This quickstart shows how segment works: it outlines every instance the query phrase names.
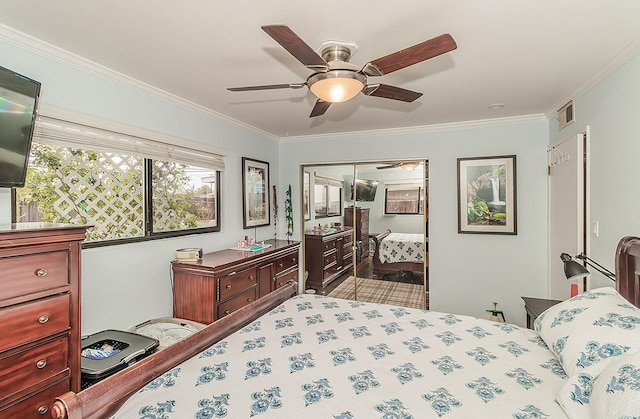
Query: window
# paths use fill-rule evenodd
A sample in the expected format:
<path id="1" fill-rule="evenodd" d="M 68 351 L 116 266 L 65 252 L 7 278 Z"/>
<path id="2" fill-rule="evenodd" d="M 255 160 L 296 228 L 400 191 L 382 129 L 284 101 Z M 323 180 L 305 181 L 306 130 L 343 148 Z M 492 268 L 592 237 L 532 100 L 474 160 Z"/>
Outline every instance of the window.
<path id="1" fill-rule="evenodd" d="M 138 138 L 131 139 L 118 133 L 100 130 L 63 121 L 52 122 L 45 118 L 46 124 L 39 123 L 32 147 L 25 187 L 16 190 L 15 199 L 16 222 L 59 222 L 92 225 L 87 231 L 86 243 L 99 245 L 138 240 L 220 230 L 219 214 L 220 202 L 219 184 L 221 170 L 224 166 L 220 156 L 209 157 L 206 153 Z"/>
<path id="2" fill-rule="evenodd" d="M 203 228 L 214 228 L 218 226 L 217 205 L 218 198 L 217 173 L 212 170 L 172 162 L 152 160 L 151 164 L 152 178 L 152 194 L 153 222 L 152 229 L 153 233 Z"/>
<path id="3" fill-rule="evenodd" d="M 418 185 L 406 184 L 399 184 L 395 185 L 388 185 L 385 189 L 385 214 L 424 214 L 424 198 L 422 195 L 422 187 Z"/>
<path id="4" fill-rule="evenodd" d="M 342 201 L 342 182 L 335 180 L 316 176 L 314 186 L 314 201 L 315 217 L 320 218 L 324 217 L 337 216 L 341 215 Z"/>

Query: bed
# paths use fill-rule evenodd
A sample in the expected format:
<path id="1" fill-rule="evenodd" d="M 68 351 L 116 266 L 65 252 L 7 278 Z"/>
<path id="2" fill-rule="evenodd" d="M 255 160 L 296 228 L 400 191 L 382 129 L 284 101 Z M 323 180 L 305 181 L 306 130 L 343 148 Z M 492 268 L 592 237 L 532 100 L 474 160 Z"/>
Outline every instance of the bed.
<path id="1" fill-rule="evenodd" d="M 536 319 L 534 330 L 458 315 L 308 295 L 295 296 L 295 285 L 284 287 L 174 345 L 77 394 L 70 392 L 60 396 L 51 411 L 54 418 L 223 418 L 375 418 L 463 418 L 474 417 L 543 418 L 634 417 L 640 408 L 640 238 L 626 237 L 619 242 L 616 258 L 617 291 L 612 287 L 590 290 L 548 309 Z"/>
<path id="2" fill-rule="evenodd" d="M 383 233 L 379 234 L 372 237 L 375 244 L 375 248 L 372 262 L 373 264 L 373 275 L 374 279 L 383 279 L 386 274 L 400 274 L 403 272 L 418 272 L 423 273 L 424 267 L 428 267 L 428 253 L 424 236 L 423 234 L 392 233 L 389 228 Z"/>

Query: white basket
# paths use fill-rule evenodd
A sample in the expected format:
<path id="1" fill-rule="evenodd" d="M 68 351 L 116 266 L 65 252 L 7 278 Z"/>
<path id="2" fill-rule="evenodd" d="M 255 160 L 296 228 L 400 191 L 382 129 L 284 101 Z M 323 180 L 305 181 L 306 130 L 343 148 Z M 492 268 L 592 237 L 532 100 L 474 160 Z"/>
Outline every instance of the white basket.
<path id="1" fill-rule="evenodd" d="M 163 349 L 171 345 L 176 343 L 206 327 L 207 325 L 193 321 L 177 318 L 166 318 L 160 318 L 152 319 L 132 327 L 127 331 L 158 339 L 160 343 L 158 350 Z"/>

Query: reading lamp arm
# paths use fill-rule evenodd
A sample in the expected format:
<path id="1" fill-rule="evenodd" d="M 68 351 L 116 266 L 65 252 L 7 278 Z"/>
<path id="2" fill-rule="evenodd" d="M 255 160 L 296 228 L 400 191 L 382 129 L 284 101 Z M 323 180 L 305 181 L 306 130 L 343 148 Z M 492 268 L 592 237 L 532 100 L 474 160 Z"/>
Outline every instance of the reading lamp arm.
<path id="1" fill-rule="evenodd" d="M 592 259 L 587 256 L 583 253 L 575 256 L 576 259 L 582 260 L 588 265 L 592 267 L 605 276 L 614 281 L 616 281 L 615 274 Z M 561 254 L 561 258 L 563 257 Z"/>

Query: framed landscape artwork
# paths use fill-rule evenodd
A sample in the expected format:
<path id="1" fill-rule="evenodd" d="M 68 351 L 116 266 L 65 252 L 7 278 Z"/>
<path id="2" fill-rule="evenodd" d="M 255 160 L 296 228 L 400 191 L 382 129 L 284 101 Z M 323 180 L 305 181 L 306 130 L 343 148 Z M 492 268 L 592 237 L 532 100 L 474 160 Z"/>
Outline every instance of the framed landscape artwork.
<path id="1" fill-rule="evenodd" d="M 457 158 L 458 190 L 458 233 L 499 234 L 517 235 L 516 198 L 516 156 L 512 155 L 502 156 L 466 158 Z"/>
<path id="2" fill-rule="evenodd" d="M 248 158 L 242 157 L 242 164 L 243 200 L 243 228 L 248 228 L 269 225 L 270 221 L 269 182 L 269 163 Z"/>

